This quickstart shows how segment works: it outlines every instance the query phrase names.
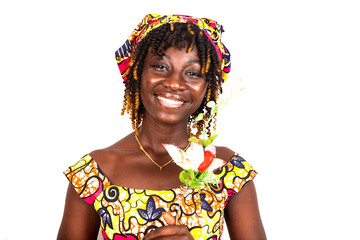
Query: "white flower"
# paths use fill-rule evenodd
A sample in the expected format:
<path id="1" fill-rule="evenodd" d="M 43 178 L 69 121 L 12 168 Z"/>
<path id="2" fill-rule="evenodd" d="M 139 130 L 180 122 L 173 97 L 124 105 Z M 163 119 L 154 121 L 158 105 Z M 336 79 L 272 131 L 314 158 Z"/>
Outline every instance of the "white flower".
<path id="1" fill-rule="evenodd" d="M 204 152 L 203 147 L 201 142 L 191 142 L 191 144 L 189 148 L 188 148 L 186 152 L 183 150 L 174 145 L 168 144 L 163 144 L 163 145 L 176 164 L 185 170 L 192 169 L 196 171 L 197 171 L 199 166 L 204 160 Z M 213 171 L 215 169 L 225 164 L 226 163 L 223 159 L 214 158 L 212 162 L 208 168 L 209 171 Z M 215 146 L 209 147 L 205 150 L 212 152 L 215 156 Z"/>

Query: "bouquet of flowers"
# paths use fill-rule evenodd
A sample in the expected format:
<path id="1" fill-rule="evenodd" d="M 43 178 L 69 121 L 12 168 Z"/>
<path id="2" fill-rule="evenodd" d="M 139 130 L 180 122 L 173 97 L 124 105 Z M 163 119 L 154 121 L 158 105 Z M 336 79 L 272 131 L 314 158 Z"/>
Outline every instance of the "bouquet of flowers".
<path id="1" fill-rule="evenodd" d="M 186 152 L 174 145 L 168 144 L 163 144 L 175 163 L 184 169 L 179 175 L 180 181 L 186 184 L 186 188 L 191 187 L 200 190 L 202 184 L 209 186 L 209 183 L 218 185 L 219 179 L 212 171 L 222 166 L 226 163 L 223 159 L 216 158 L 216 149 L 212 142 L 219 135 L 215 134 L 206 139 L 206 128 L 218 110 L 222 108 L 226 104 L 227 100 L 225 101 L 221 101 L 217 104 L 213 101 L 207 102 L 207 107 L 211 108 L 210 117 L 205 120 L 203 114 L 201 113 L 196 117 L 195 121 L 204 121 L 204 126 L 202 136 L 202 138 L 197 138 L 193 137 L 188 140 L 192 143 Z"/>

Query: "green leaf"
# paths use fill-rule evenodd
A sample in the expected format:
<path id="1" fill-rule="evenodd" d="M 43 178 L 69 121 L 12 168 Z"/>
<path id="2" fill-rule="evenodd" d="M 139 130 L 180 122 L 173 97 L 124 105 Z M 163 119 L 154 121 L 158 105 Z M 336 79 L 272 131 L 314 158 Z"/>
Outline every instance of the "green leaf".
<path id="1" fill-rule="evenodd" d="M 194 137 L 192 137 L 187 140 L 189 141 L 195 142 L 199 142 L 202 140 Z"/>
<path id="2" fill-rule="evenodd" d="M 199 138 L 191 137 L 193 138 L 189 138 L 188 140 L 193 142 L 197 142 L 195 143 L 200 142 L 201 142 L 203 146 L 205 146 L 204 143 L 206 140 Z"/>
<path id="3" fill-rule="evenodd" d="M 189 180 L 188 185 L 193 188 L 200 190 L 202 183 L 198 182 L 195 180 Z"/>
<path id="4" fill-rule="evenodd" d="M 193 170 L 192 169 L 188 169 L 188 173 L 190 176 L 190 180 L 194 179 L 195 178 L 195 174 Z"/>
<path id="5" fill-rule="evenodd" d="M 209 101 L 206 105 L 207 107 L 212 108 L 216 105 L 214 101 Z"/>
<path id="6" fill-rule="evenodd" d="M 199 121 L 203 120 L 204 114 L 203 113 L 199 113 L 197 117 L 196 116 L 195 121 Z"/>
<path id="7" fill-rule="evenodd" d="M 203 173 L 199 172 L 198 172 L 196 176 L 196 178 L 199 182 L 200 181 L 203 179 Z"/>
<path id="8" fill-rule="evenodd" d="M 219 109 L 218 106 L 214 106 L 211 110 L 210 114 L 211 112 L 211 115 L 214 115 L 218 110 Z"/>
<path id="9" fill-rule="evenodd" d="M 218 138 L 218 134 L 215 134 L 211 136 L 208 140 L 209 140 L 209 144 L 208 145 L 212 144 L 212 143 L 217 136 Z"/>
<path id="10" fill-rule="evenodd" d="M 207 169 L 202 173 L 204 174 L 204 178 L 208 177 L 210 173 L 208 169 Z"/>
<path id="11" fill-rule="evenodd" d="M 203 143 L 202 141 L 203 147 L 205 147 L 211 144 L 211 140 L 210 139 L 206 139 L 208 140 L 204 140 Z"/>
<path id="12" fill-rule="evenodd" d="M 180 181 L 184 183 L 186 183 L 188 178 L 189 174 L 184 171 L 182 171 L 179 176 Z"/>
<path id="13" fill-rule="evenodd" d="M 201 181 L 206 182 L 213 184 L 216 184 L 217 185 L 219 181 L 220 178 L 212 172 L 209 172 L 207 176 Z"/>
<path id="14" fill-rule="evenodd" d="M 198 176 L 199 181 L 203 181 L 208 175 L 209 173 L 207 169 L 205 171 L 201 173 L 199 177 Z"/>

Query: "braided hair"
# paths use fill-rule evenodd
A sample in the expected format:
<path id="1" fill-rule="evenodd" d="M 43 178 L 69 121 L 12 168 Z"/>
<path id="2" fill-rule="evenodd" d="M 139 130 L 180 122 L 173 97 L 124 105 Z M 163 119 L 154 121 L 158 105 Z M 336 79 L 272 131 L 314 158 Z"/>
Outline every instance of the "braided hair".
<path id="1" fill-rule="evenodd" d="M 189 128 L 193 124 L 193 128 L 197 128 L 196 136 L 198 137 L 203 130 L 204 125 L 203 122 L 196 122 L 194 121 L 199 113 L 203 113 L 205 120 L 209 118 L 211 109 L 206 106 L 207 102 L 212 101 L 216 102 L 221 92 L 222 75 L 221 64 L 215 48 L 208 38 L 198 26 L 191 22 L 185 23 L 171 23 L 165 24 L 151 31 L 144 39 L 140 41 L 131 55 L 130 65 L 125 74 L 128 81 L 125 82 L 125 88 L 123 104 L 121 115 L 124 115 L 125 112 L 129 114 L 132 125 L 137 134 L 143 118 L 144 107 L 140 99 L 140 85 L 142 72 L 146 55 L 150 52 L 156 55 L 160 58 L 164 57 L 164 52 L 170 47 L 176 46 L 180 50 L 187 47 L 187 52 L 191 52 L 196 45 L 201 67 L 201 73 L 205 75 L 208 85 L 204 99 L 200 107 L 188 118 Z M 211 134 L 210 123 L 207 128 L 207 135 Z M 215 120 L 213 128 L 216 129 L 216 117 Z"/>

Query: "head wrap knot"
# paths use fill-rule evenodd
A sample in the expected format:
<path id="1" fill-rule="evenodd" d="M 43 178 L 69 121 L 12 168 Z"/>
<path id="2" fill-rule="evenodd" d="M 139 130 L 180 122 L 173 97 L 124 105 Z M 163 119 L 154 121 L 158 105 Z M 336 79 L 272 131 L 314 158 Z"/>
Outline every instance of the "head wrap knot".
<path id="1" fill-rule="evenodd" d="M 183 23 L 192 22 L 200 28 L 211 42 L 215 48 L 217 52 L 219 58 L 221 62 L 221 67 L 222 71 L 223 81 L 225 81 L 230 70 L 231 65 L 230 60 L 230 53 L 221 40 L 222 32 L 224 33 L 223 26 L 219 24 L 215 21 L 210 19 L 204 18 L 197 18 L 189 16 L 183 15 L 170 15 L 148 14 L 143 19 L 133 31 L 132 33 L 126 41 L 115 53 L 115 57 L 120 71 L 125 83 L 127 81 L 125 72 L 129 66 L 132 51 L 136 48 L 136 46 L 140 41 L 146 37 L 149 32 L 165 24 L 170 23 Z"/>

